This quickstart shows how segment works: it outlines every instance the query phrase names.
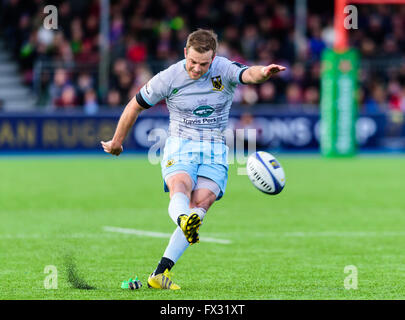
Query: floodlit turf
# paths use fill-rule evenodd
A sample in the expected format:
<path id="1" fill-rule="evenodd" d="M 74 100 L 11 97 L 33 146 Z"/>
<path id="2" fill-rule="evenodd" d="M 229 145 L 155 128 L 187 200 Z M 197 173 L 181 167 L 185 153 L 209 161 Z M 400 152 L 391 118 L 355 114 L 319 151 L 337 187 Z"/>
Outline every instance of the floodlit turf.
<path id="1" fill-rule="evenodd" d="M 226 195 L 208 213 L 201 229 L 201 237 L 230 240 L 230 244 L 202 242 L 189 248 L 173 269 L 173 280 L 183 288 L 179 291 L 153 290 L 146 287 L 147 276 L 153 271 L 167 244 L 168 239 L 107 231 L 104 227 L 116 227 L 171 234 L 175 227 L 167 213 L 168 195 L 163 193 L 159 166 L 149 164 L 146 158 L 124 155 L 120 157 L 0 157 L 0 299 L 282 299 L 405 299 L 405 158 L 363 157 L 335 160 L 310 157 L 277 156 L 286 171 L 287 186 L 278 196 L 263 195 L 253 187 L 247 177 L 237 175 L 236 166 L 231 167 Z M 346 290 L 344 285 L 345 278 L 354 274 L 344 272 L 344 267 L 354 265 L 358 272 L 358 290 Z M 49 274 L 43 272 L 47 266 L 55 266 L 57 270 L 57 289 L 44 289 Z M 121 281 L 139 277 L 144 286 L 135 292 L 120 289 Z"/>

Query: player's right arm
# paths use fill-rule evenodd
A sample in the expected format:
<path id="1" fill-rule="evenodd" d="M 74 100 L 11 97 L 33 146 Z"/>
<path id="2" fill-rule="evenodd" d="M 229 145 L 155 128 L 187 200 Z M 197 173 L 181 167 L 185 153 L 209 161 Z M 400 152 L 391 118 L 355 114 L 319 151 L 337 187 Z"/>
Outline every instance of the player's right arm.
<path id="1" fill-rule="evenodd" d="M 109 153 L 113 155 L 119 156 L 123 149 L 122 144 L 130 129 L 134 124 L 140 113 L 145 109 L 137 101 L 135 96 L 127 105 L 124 110 L 121 116 L 114 134 L 113 138 L 109 141 L 101 141 L 101 144 L 105 152 Z"/>
<path id="2" fill-rule="evenodd" d="M 118 123 L 113 139 L 107 142 L 101 141 L 101 143 L 105 152 L 118 156 L 123 150 L 122 144 L 129 131 L 142 111 L 148 109 L 167 96 L 170 91 L 170 86 L 167 84 L 169 81 L 171 73 L 171 67 L 154 76 L 151 80 L 146 83 L 129 103 L 128 103 L 123 112 Z"/>

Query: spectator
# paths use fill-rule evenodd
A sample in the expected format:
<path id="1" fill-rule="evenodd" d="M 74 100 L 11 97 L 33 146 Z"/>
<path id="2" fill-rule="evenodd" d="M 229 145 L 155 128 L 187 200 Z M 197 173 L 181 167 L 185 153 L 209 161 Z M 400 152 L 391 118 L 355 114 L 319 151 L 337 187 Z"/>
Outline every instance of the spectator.
<path id="1" fill-rule="evenodd" d="M 111 0 L 111 22 L 109 31 L 111 67 L 110 88 L 118 90 L 121 104 L 154 74 L 160 71 L 173 61 L 182 57 L 187 34 L 197 27 L 213 28 L 219 35 L 218 54 L 248 65 L 276 63 L 293 66 L 280 77 L 275 78 L 270 85 L 252 89 L 238 88 L 233 100 L 245 103 L 260 102 L 282 102 L 291 101 L 296 104 L 319 100 L 319 83 L 320 57 L 323 49 L 333 45 L 333 12 L 308 6 L 306 50 L 296 55 L 294 48 L 293 2 L 249 0 L 229 1 L 219 4 L 210 0 L 197 2 L 188 0 L 169 1 L 163 0 L 145 0 L 134 2 L 127 0 Z M 57 80 L 61 72 L 55 69 L 55 77 L 40 77 L 36 86 L 47 91 L 37 100 L 44 101 L 43 97 L 49 96 L 50 104 L 60 98 L 65 85 L 72 85 L 77 88 L 76 97 L 80 105 L 84 105 L 86 92 L 97 85 L 94 78 L 90 87 L 81 88 L 81 76 L 72 66 L 88 66 L 97 73 L 99 61 L 100 13 L 99 1 L 84 2 L 63 0 L 58 2 L 58 31 L 45 30 L 40 22 L 45 16 L 41 9 L 46 2 L 42 0 L 31 1 L 7 0 L 0 3 L 0 29 L 13 53 L 17 57 L 26 82 L 32 85 L 34 64 L 39 61 L 56 65 L 61 62 L 73 72 L 70 76 L 66 73 L 64 81 Z M 360 28 L 349 33 L 351 43 L 359 48 L 363 60 L 381 58 L 400 62 L 405 52 L 405 10 L 403 6 L 385 5 L 375 6 L 365 5 L 358 7 Z M 400 108 L 400 93 L 382 95 L 379 85 L 375 94 L 371 88 L 374 81 L 399 82 L 400 86 L 405 86 L 405 71 L 396 67 L 392 72 L 386 67 L 383 72 L 368 72 L 361 80 L 366 111 L 382 104 L 380 99 L 385 96 L 386 102 L 390 101 L 391 108 Z M 107 98 L 99 104 L 108 104 Z"/>
<path id="2" fill-rule="evenodd" d="M 77 18 L 72 21 L 71 26 L 72 39 L 70 43 L 72 50 L 72 51 L 76 58 L 77 58 L 80 53 L 81 53 L 83 44 L 83 30 L 82 28 L 80 19 Z"/>
<path id="3" fill-rule="evenodd" d="M 128 47 L 127 56 L 128 60 L 134 63 L 141 63 L 145 62 L 147 54 L 147 52 L 145 44 L 140 42 L 136 39 L 131 37 L 128 43 Z"/>
<path id="4" fill-rule="evenodd" d="M 121 97 L 125 97 L 124 99 L 127 97 L 130 90 L 133 84 L 133 79 L 131 73 L 128 71 L 127 71 L 119 75 L 118 82 L 118 84 L 117 89 L 119 90 Z"/>
<path id="5" fill-rule="evenodd" d="M 371 57 L 375 55 L 376 53 L 376 45 L 374 41 L 373 41 L 369 38 L 364 38 L 361 43 L 360 46 L 360 50 L 363 57 Z"/>
<path id="6" fill-rule="evenodd" d="M 386 92 L 382 84 L 380 83 L 376 83 L 372 85 L 371 94 L 366 100 L 364 103 L 364 111 L 367 113 L 375 113 L 379 111 L 383 110 L 387 97 Z"/>
<path id="7" fill-rule="evenodd" d="M 257 103 L 259 99 L 258 93 L 257 92 L 255 86 L 249 85 L 247 85 L 243 87 L 242 92 L 242 104 L 251 105 L 253 105 Z"/>
<path id="8" fill-rule="evenodd" d="M 392 111 L 400 111 L 401 90 L 400 82 L 396 81 L 390 81 L 388 85 L 388 89 L 389 101 L 389 109 Z"/>
<path id="9" fill-rule="evenodd" d="M 268 81 L 260 85 L 259 90 L 259 102 L 264 103 L 276 103 L 276 90 L 275 85 L 270 81 Z"/>
<path id="10" fill-rule="evenodd" d="M 319 29 L 314 29 L 312 33 L 312 37 L 309 40 L 309 47 L 311 59 L 314 61 L 319 61 L 321 56 L 321 52 L 326 48 L 326 45 L 321 36 L 321 30 Z"/>
<path id="11" fill-rule="evenodd" d="M 89 88 L 85 93 L 84 106 L 84 110 L 86 114 L 92 115 L 97 113 L 99 108 L 99 106 L 97 102 L 97 97 L 96 93 L 93 89 Z"/>
<path id="12" fill-rule="evenodd" d="M 248 25 L 244 30 L 243 36 L 241 42 L 242 51 L 247 60 L 253 61 L 255 58 L 256 48 L 258 45 L 259 41 L 259 37 L 257 29 L 258 28 L 254 25 Z"/>
<path id="13" fill-rule="evenodd" d="M 93 81 L 93 80 L 89 73 L 83 72 L 79 74 L 77 81 L 78 97 L 80 104 L 83 104 L 85 100 L 85 93 L 90 90 L 94 88 Z"/>
<path id="14" fill-rule="evenodd" d="M 299 62 L 296 62 L 290 69 L 291 73 L 291 77 L 290 81 L 294 82 L 294 83 L 298 84 L 302 87 L 305 83 L 306 79 L 306 75 L 305 66 L 303 63 Z"/>
<path id="15" fill-rule="evenodd" d="M 107 99 L 107 105 L 112 108 L 119 107 L 122 105 L 121 96 L 119 91 L 114 89 L 108 92 Z"/>
<path id="16" fill-rule="evenodd" d="M 64 87 L 71 83 L 70 82 L 68 78 L 68 74 L 66 70 L 67 69 L 60 68 L 56 70 L 54 75 L 53 84 L 52 82 L 49 92 L 50 90 L 50 98 L 53 103 L 55 103 L 55 101 L 61 97 Z"/>
<path id="17" fill-rule="evenodd" d="M 78 100 L 74 87 L 70 85 L 63 87 L 63 89 L 60 98 L 56 99 L 55 103 L 55 107 L 67 110 L 67 109 L 71 109 L 75 108 L 78 104 Z"/>
<path id="18" fill-rule="evenodd" d="M 113 16 L 111 23 L 110 37 L 110 41 L 111 45 L 114 45 L 118 43 L 122 38 L 124 34 L 124 22 L 123 18 L 121 14 L 118 14 Z"/>
<path id="19" fill-rule="evenodd" d="M 137 87 L 141 87 L 142 86 L 153 77 L 153 75 L 151 71 L 147 66 L 146 64 L 136 64 L 134 68 L 134 76 L 135 80 L 134 83 Z"/>
<path id="20" fill-rule="evenodd" d="M 302 97 L 302 91 L 299 85 L 295 83 L 292 83 L 288 85 L 286 91 L 286 103 L 290 105 L 294 105 L 299 104 L 303 102 Z"/>
<path id="21" fill-rule="evenodd" d="M 405 112 L 405 86 L 403 87 L 402 87 L 400 95 L 399 104 L 399 108 L 404 114 Z"/>
<path id="22" fill-rule="evenodd" d="M 312 105 L 319 104 L 319 91 L 317 87 L 315 87 L 311 86 L 311 87 L 306 88 L 304 94 L 304 103 Z"/>

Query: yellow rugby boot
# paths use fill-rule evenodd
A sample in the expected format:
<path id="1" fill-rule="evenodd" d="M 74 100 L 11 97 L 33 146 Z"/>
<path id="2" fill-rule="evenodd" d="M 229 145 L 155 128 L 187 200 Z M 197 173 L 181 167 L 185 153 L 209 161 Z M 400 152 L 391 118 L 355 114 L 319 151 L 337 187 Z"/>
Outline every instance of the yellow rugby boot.
<path id="1" fill-rule="evenodd" d="M 185 215 L 180 216 L 179 219 L 180 222 L 179 225 L 183 232 L 187 240 L 191 245 L 199 242 L 199 227 L 201 224 L 201 220 L 198 214 L 196 213 L 191 213 L 189 216 Z"/>
<path id="2" fill-rule="evenodd" d="M 167 268 L 164 272 L 156 275 L 151 274 L 148 279 L 147 284 L 149 288 L 161 289 L 178 290 L 180 289 L 180 286 L 172 282 L 169 270 Z"/>

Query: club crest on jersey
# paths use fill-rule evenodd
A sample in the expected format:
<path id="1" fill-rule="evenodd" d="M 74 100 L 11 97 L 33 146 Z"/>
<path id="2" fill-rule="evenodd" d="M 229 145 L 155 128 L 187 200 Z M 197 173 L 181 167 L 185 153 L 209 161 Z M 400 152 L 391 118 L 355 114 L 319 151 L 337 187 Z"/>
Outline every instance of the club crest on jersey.
<path id="1" fill-rule="evenodd" d="M 216 91 L 222 91 L 224 89 L 224 85 L 223 87 L 221 76 L 215 76 L 217 77 L 212 77 L 211 79 L 213 87 L 213 90 Z"/>
<path id="2" fill-rule="evenodd" d="M 166 168 L 172 166 L 174 164 L 174 160 L 171 159 L 167 161 Z"/>

